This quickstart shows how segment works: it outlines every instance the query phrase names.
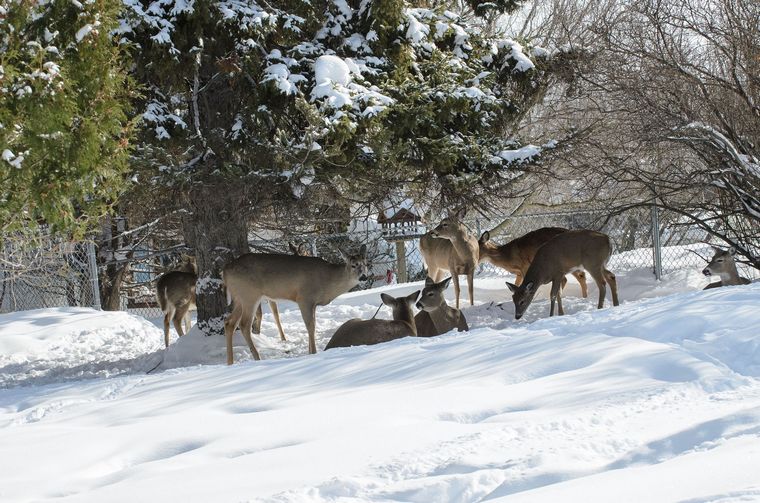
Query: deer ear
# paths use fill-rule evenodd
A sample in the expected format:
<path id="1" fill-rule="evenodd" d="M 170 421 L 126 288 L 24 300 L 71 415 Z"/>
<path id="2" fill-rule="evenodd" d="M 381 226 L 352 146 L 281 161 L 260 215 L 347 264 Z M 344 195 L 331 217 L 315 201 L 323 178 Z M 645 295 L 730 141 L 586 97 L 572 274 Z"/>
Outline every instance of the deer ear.
<path id="1" fill-rule="evenodd" d="M 515 284 L 508 282 L 506 282 L 506 284 L 509 289 L 512 293 L 515 293 L 518 288 Z"/>
<path id="2" fill-rule="evenodd" d="M 415 303 L 420 294 L 420 290 L 418 290 L 414 292 L 406 297 L 406 301 L 409 303 Z"/>
<path id="3" fill-rule="evenodd" d="M 434 285 L 435 285 L 435 283 L 433 279 L 431 277 L 427 276 L 425 282 L 425 287 L 430 287 Z"/>
<path id="4" fill-rule="evenodd" d="M 447 289 L 452 279 L 452 277 L 449 277 L 440 282 L 438 285 L 439 286 L 441 290 L 443 290 Z"/>
<path id="5" fill-rule="evenodd" d="M 389 295 L 384 293 L 381 293 L 381 299 L 384 304 L 390 306 L 394 306 L 395 302 L 394 303 L 395 299 Z"/>
<path id="6" fill-rule="evenodd" d="M 729 247 L 727 251 L 730 255 L 734 256 L 736 254 L 736 250 L 735 247 L 731 246 L 732 247 Z"/>
<path id="7" fill-rule="evenodd" d="M 288 246 L 290 251 L 295 255 L 300 255 L 299 250 L 292 242 L 288 242 Z"/>
<path id="8" fill-rule="evenodd" d="M 467 209 L 465 208 L 461 208 L 456 214 L 456 218 L 461 221 L 462 220 L 465 218 L 467 211 Z"/>
<path id="9" fill-rule="evenodd" d="M 484 231 L 481 236 L 479 240 L 479 242 L 484 243 L 488 242 L 490 239 L 490 232 L 488 231 Z"/>
<path id="10" fill-rule="evenodd" d="M 533 291 L 534 287 L 534 283 L 532 282 L 530 282 L 525 285 L 525 289 L 529 291 Z"/>

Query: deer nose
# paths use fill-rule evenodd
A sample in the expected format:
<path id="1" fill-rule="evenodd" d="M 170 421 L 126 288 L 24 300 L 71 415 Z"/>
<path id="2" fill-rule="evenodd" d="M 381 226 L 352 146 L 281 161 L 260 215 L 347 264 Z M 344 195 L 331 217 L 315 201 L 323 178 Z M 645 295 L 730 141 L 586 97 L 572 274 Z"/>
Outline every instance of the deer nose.
<path id="1" fill-rule="evenodd" d="M 518 320 L 522 317 L 522 314 L 515 313 L 515 319 Z"/>
<path id="2" fill-rule="evenodd" d="M 417 308 L 421 310 L 423 309 L 423 306 L 421 302 L 417 302 L 416 305 Z"/>
<path id="3" fill-rule="evenodd" d="M 706 268 L 701 272 L 706 276 L 711 276 L 711 271 L 707 268 Z"/>

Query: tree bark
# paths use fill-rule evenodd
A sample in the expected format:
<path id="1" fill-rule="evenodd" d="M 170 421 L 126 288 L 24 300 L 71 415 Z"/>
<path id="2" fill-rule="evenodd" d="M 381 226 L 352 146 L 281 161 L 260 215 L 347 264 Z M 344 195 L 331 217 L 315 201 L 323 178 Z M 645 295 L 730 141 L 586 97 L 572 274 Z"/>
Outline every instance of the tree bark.
<path id="1" fill-rule="evenodd" d="M 247 232 L 247 223 L 245 215 L 243 189 L 225 184 L 218 184 L 205 183 L 192 187 L 187 194 L 190 213 L 183 218 L 183 231 L 186 243 L 194 250 L 198 271 L 198 280 L 196 287 L 197 326 L 205 335 L 224 334 L 224 320 L 227 309 L 227 300 L 221 277 L 221 272 L 225 264 L 234 258 L 248 251 Z"/>

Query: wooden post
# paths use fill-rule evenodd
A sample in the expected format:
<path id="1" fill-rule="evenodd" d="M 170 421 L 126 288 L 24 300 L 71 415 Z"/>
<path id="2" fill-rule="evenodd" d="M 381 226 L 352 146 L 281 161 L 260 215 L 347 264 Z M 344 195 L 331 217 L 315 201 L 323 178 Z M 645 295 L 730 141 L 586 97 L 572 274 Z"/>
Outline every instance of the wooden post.
<path id="1" fill-rule="evenodd" d="M 407 282 L 407 271 L 405 251 L 405 241 L 399 240 L 395 242 L 396 246 L 397 266 L 397 283 L 403 283 Z"/>

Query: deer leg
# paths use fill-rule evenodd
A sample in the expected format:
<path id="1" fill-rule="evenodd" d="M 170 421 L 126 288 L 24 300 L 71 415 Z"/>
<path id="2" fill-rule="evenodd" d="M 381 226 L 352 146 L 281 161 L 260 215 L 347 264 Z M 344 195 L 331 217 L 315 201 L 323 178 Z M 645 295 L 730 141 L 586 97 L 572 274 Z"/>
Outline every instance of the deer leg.
<path id="1" fill-rule="evenodd" d="M 316 354 L 315 330 L 316 304 L 299 303 L 299 308 L 306 326 L 309 338 L 309 354 Z"/>
<path id="2" fill-rule="evenodd" d="M 583 298 L 587 298 L 588 294 L 587 283 L 586 275 L 584 271 L 575 271 L 571 272 L 578 282 L 580 286 Z"/>
<path id="3" fill-rule="evenodd" d="M 562 281 L 554 279 L 552 282 L 550 293 L 550 316 L 554 316 L 554 312 L 555 302 L 559 297 L 559 291 L 562 285 Z M 559 314 L 564 314 L 560 306 L 560 310 Z"/>
<path id="4" fill-rule="evenodd" d="M 617 283 L 615 274 L 608 270 L 604 268 L 604 276 L 607 282 L 610 286 L 612 297 L 613 302 L 613 306 L 618 306 L 619 304 L 618 298 Z"/>
<path id="5" fill-rule="evenodd" d="M 275 321 L 277 327 L 280 335 L 281 341 L 285 341 L 287 340 L 285 336 L 284 331 L 281 324 L 278 307 L 277 303 L 274 301 L 270 301 L 269 304 L 273 314 Z"/>
<path id="6" fill-rule="evenodd" d="M 456 308 L 459 309 L 460 305 L 460 292 L 459 275 L 457 274 L 452 274 L 453 283 L 454 285 L 454 289 L 456 300 Z"/>
<path id="7" fill-rule="evenodd" d="M 239 302 L 235 302 L 233 305 L 233 310 L 227 317 L 224 324 L 227 354 L 227 364 L 230 365 L 233 363 L 233 359 L 232 340 L 234 332 L 238 325 L 242 316 L 242 308 Z"/>
<path id="8" fill-rule="evenodd" d="M 185 333 L 182 326 L 185 316 L 189 309 L 189 305 L 185 305 L 178 308 L 175 312 L 173 319 L 174 326 L 177 332 L 179 337 L 183 337 Z"/>
<path id="9" fill-rule="evenodd" d="M 168 347 L 169 343 L 169 339 L 170 325 L 172 319 L 173 319 L 175 312 L 174 306 L 168 306 L 168 310 L 165 312 L 164 321 L 165 346 Z"/>
<path id="10" fill-rule="evenodd" d="M 261 324 L 263 319 L 262 304 L 260 301 L 258 307 L 256 310 L 256 314 L 253 321 L 252 328 L 252 332 L 256 334 L 261 334 Z M 271 306 L 271 301 L 270 304 Z"/>
<path id="11" fill-rule="evenodd" d="M 470 303 L 471 306 L 474 306 L 474 294 L 473 290 L 474 276 L 474 271 L 470 271 L 467 275 L 468 291 Z"/>
<path id="12" fill-rule="evenodd" d="M 557 293 L 557 298 L 558 314 L 561 315 L 565 315 L 562 303 L 562 293 L 560 288 Z"/>
<path id="13" fill-rule="evenodd" d="M 595 281 L 597 285 L 599 290 L 599 294 L 598 309 L 603 308 L 606 291 L 606 285 L 604 277 L 602 270 L 596 271 L 589 271 L 592 277 Z"/>
<path id="14" fill-rule="evenodd" d="M 255 309 L 251 308 L 247 309 L 243 308 L 240 323 L 240 328 L 244 338 L 248 345 L 254 360 L 260 360 L 260 356 L 253 343 L 252 338 L 251 331 Z M 260 307 L 260 299 L 256 308 Z"/>
<path id="15" fill-rule="evenodd" d="M 444 273 L 443 269 L 436 268 L 434 269 L 433 269 L 431 274 L 428 275 L 437 283 L 443 280 Z"/>
<path id="16" fill-rule="evenodd" d="M 185 333 L 187 333 L 190 331 L 192 324 L 191 319 L 190 310 L 189 307 L 185 314 L 184 318 L 185 328 Z"/>

